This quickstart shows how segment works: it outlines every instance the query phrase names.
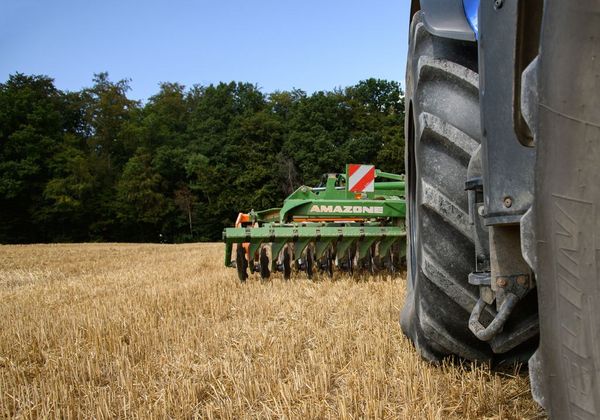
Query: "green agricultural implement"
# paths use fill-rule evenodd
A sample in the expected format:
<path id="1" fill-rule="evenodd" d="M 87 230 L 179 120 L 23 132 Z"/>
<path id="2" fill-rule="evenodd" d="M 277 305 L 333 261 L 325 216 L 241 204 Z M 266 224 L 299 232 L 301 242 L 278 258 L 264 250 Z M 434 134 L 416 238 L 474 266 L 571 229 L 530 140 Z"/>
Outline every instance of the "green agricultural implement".
<path id="1" fill-rule="evenodd" d="M 394 272 L 398 270 L 405 255 L 406 230 L 404 225 L 405 219 L 404 176 L 380 171 L 369 165 L 347 165 L 346 174 L 326 174 L 318 187 L 301 186 L 285 200 L 282 207 L 239 214 L 235 227 L 224 229 L 223 238 L 226 246 L 225 266 L 236 267 L 240 281 L 245 282 L 249 273 L 259 273 L 262 279 L 268 279 L 273 272 L 282 272 L 285 280 L 290 279 L 294 271 L 303 271 L 310 280 L 318 273 L 333 277 L 335 269 L 351 274 L 365 271 L 372 275 L 382 272 Z M 235 259 L 231 259 L 235 243 Z"/>

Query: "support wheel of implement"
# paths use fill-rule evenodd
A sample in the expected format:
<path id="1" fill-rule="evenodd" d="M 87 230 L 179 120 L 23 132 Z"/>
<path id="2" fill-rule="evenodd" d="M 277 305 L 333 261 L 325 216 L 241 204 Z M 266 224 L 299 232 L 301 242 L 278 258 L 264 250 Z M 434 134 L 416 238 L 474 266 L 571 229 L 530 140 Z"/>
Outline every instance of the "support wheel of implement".
<path id="1" fill-rule="evenodd" d="M 261 279 L 265 280 L 269 278 L 270 277 L 269 258 L 267 253 L 267 249 L 266 247 L 262 247 L 260 253 L 259 262 Z"/>
<path id="2" fill-rule="evenodd" d="M 247 273 L 248 266 L 248 262 L 246 256 L 246 251 L 242 244 L 237 244 L 236 255 L 236 266 L 239 280 L 242 282 L 246 281 L 248 277 L 248 271 Z"/>
<path id="3" fill-rule="evenodd" d="M 407 173 L 408 251 L 407 295 L 401 317 L 402 330 L 412 340 L 420 354 L 427 360 L 436 361 L 451 355 L 470 360 L 493 360 L 497 362 L 527 354 L 531 349 L 531 339 L 520 332 L 519 303 L 505 325 L 503 335 L 507 340 L 502 354 L 494 354 L 489 343 L 479 340 L 469 329 L 469 316 L 479 297 L 479 288 L 468 283 L 468 275 L 475 270 L 475 231 L 469 223 L 468 199 L 465 187 L 468 166 L 480 143 L 481 135 L 480 118 L 477 43 L 436 37 L 428 32 L 419 10 L 411 21 L 406 90 L 406 163 Z M 400 261 L 388 261 L 389 269 L 396 270 Z M 493 314 L 485 313 L 487 324 Z"/>

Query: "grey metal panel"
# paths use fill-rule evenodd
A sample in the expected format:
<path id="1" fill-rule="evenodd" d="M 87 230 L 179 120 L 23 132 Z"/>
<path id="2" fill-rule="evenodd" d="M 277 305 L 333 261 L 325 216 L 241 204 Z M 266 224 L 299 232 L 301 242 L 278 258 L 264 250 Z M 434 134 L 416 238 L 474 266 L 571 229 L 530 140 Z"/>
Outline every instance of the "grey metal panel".
<path id="1" fill-rule="evenodd" d="M 421 0 L 420 3 L 424 19 L 425 26 L 430 33 L 437 36 L 467 41 L 475 41 L 475 34 L 468 22 L 466 18 L 462 0 Z"/>
<path id="2" fill-rule="evenodd" d="M 515 131 L 515 95 L 521 95 L 515 89 L 515 78 L 520 78 L 521 74 L 516 74 L 515 67 L 518 2 L 508 1 L 500 8 L 494 8 L 494 2 L 488 1 L 480 3 L 479 18 L 479 66 L 480 100 L 483 136 L 482 147 L 482 161 L 484 172 L 484 197 L 486 225 L 518 223 L 521 217 L 530 207 L 533 199 L 533 173 L 535 157 L 535 149 L 522 145 Z"/>

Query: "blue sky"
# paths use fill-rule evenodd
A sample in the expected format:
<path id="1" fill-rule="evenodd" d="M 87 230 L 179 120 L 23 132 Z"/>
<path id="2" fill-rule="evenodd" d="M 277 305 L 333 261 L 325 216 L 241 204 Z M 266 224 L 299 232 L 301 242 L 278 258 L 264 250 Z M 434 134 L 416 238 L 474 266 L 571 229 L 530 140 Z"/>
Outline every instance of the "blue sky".
<path id="1" fill-rule="evenodd" d="M 406 60 L 409 0 L 245 0 L 173 0 L 169 1 L 87 0 L 1 0 L 0 5 L 0 81 L 5 81 L 10 73 L 45 74 L 54 78 L 58 89 L 75 90 L 91 85 L 94 72 L 108 71 L 112 80 L 132 78 L 130 97 L 143 100 L 156 93 L 160 82 L 179 82 L 187 86 L 233 80 L 256 83 L 266 92 L 299 88 L 310 92 L 351 85 L 370 76 L 403 82 Z"/>

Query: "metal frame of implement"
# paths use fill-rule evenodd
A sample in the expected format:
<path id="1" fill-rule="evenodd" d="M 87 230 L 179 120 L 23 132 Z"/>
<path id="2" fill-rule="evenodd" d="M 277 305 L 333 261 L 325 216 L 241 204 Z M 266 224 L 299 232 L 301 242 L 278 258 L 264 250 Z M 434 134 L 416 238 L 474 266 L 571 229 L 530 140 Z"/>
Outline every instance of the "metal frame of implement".
<path id="1" fill-rule="evenodd" d="M 225 243 L 225 266 L 237 267 L 240 280 L 246 281 L 248 267 L 251 272 L 259 272 L 262 278 L 268 278 L 272 271 L 282 271 L 286 280 L 291 276 L 292 267 L 305 272 L 312 279 L 314 267 L 333 275 L 333 266 L 352 273 L 355 267 L 367 269 L 372 273 L 385 268 L 394 271 L 405 252 L 405 220 L 404 176 L 380 171 L 374 171 L 375 181 L 371 192 L 349 191 L 348 172 L 351 165 L 347 165 L 346 174 L 328 174 L 323 186 L 313 188 L 305 186 L 300 187 L 285 200 L 282 207 L 256 212 L 240 213 L 235 227 L 225 229 L 222 236 Z M 236 258 L 232 262 L 233 244 L 238 244 Z M 269 263 L 268 247 L 273 257 Z M 388 179 L 382 183 L 376 179 Z"/>

